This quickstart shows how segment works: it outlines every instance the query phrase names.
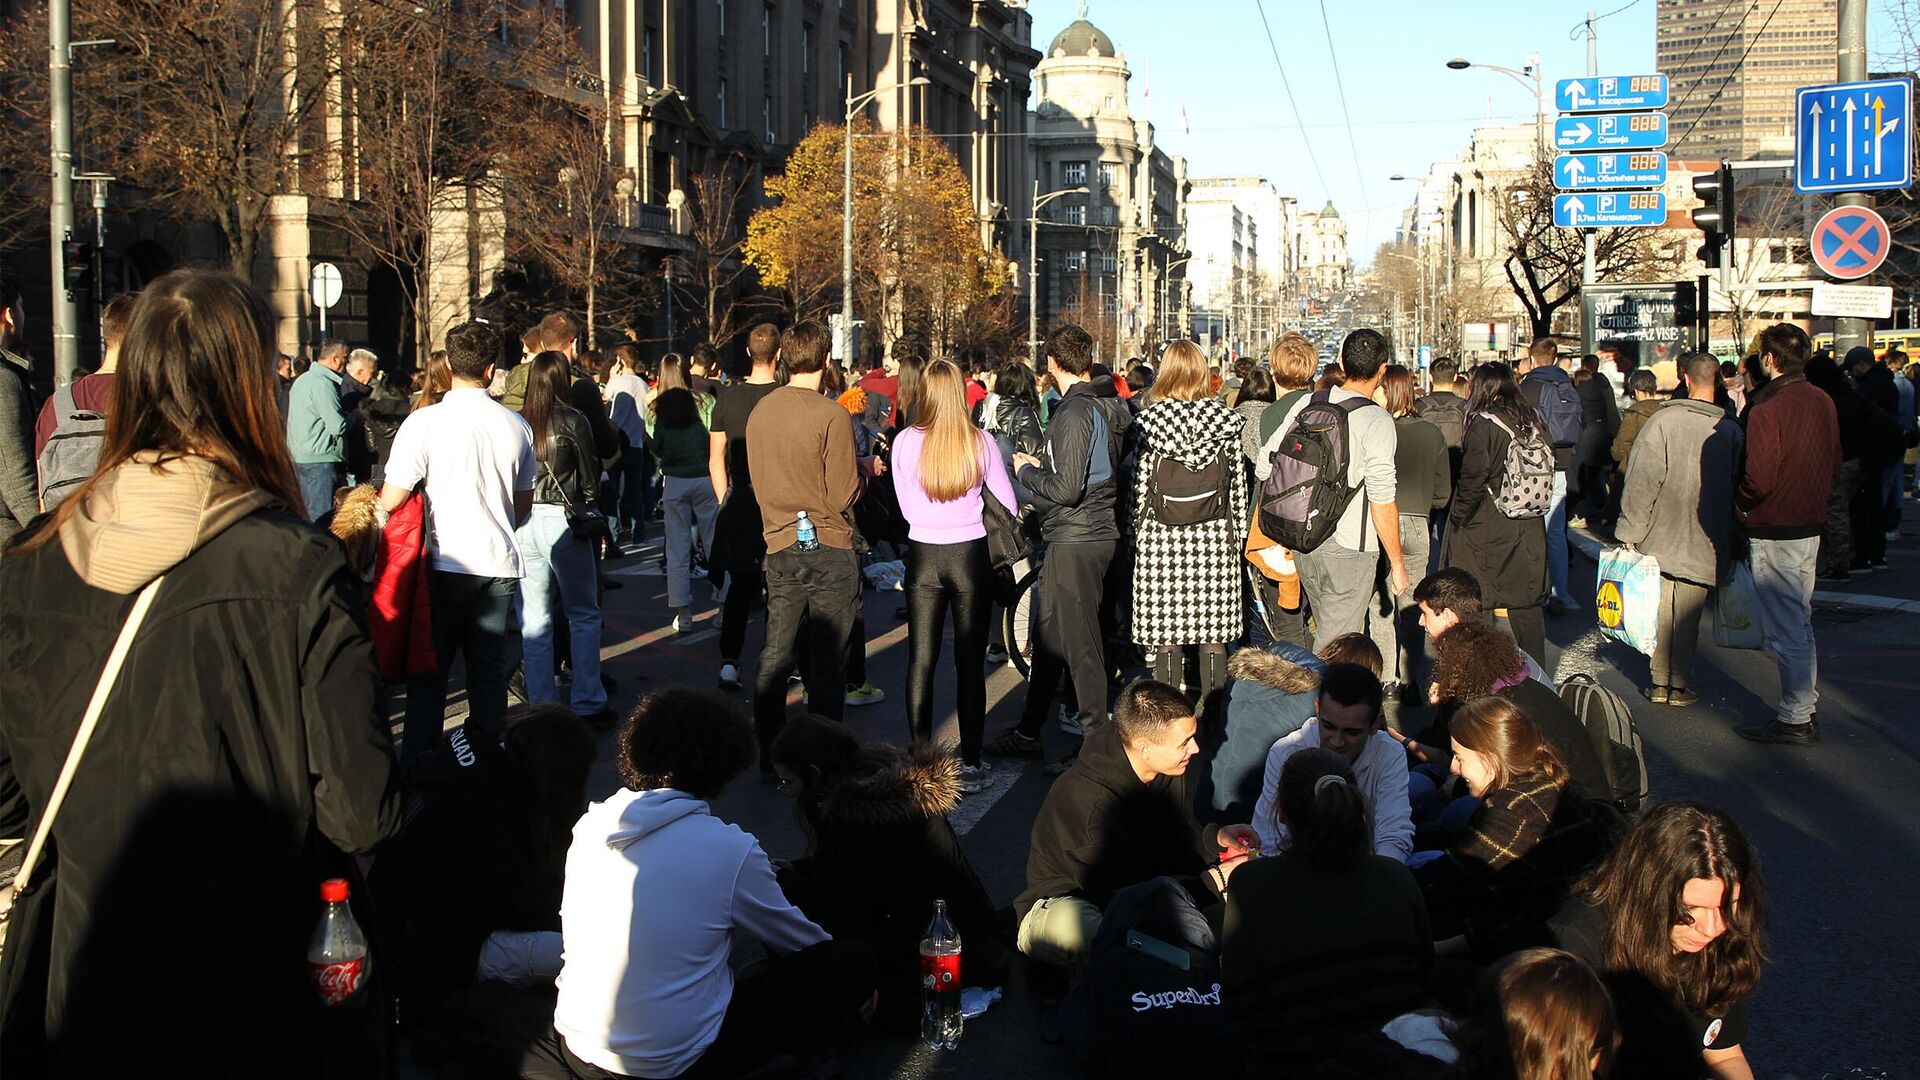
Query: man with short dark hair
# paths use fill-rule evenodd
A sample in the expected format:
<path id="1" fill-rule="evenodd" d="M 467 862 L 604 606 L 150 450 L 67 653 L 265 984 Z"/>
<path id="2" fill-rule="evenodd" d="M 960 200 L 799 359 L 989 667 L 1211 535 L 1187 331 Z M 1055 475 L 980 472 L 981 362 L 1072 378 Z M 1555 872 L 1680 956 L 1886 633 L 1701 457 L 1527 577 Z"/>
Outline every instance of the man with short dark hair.
<path id="1" fill-rule="evenodd" d="M 343 371 L 349 355 L 345 342 L 329 341 L 322 344 L 313 365 L 295 380 L 290 392 L 287 420 L 287 438 L 308 521 L 318 522 L 333 509 L 334 493 L 344 479 L 349 418 L 342 402 Z"/>
<path id="2" fill-rule="evenodd" d="M 69 386 L 72 410 L 108 415 L 111 406 L 113 384 L 121 347 L 138 294 L 131 293 L 118 296 L 104 306 L 101 317 L 103 348 L 102 362 L 94 372 L 75 379 Z M 36 460 L 44 452 L 47 442 L 60 422 L 69 415 L 56 407 L 60 397 L 57 391 L 41 408 L 35 424 L 34 451 Z"/>
<path id="3" fill-rule="evenodd" d="M 1548 568 L 1553 592 L 1546 611 L 1556 616 L 1581 608 L 1572 598 L 1569 582 L 1569 555 L 1567 537 L 1568 470 L 1573 467 L 1584 416 L 1579 394 L 1551 338 L 1543 338 L 1533 341 L 1516 367 L 1521 393 L 1542 417 L 1543 428 L 1553 447 L 1555 470 L 1553 477 L 1552 502 L 1546 521 Z"/>
<path id="4" fill-rule="evenodd" d="M 1429 575 L 1414 589 L 1414 598 L 1420 614 L 1419 621 L 1431 648 L 1449 630 L 1463 622 L 1484 620 L 1486 616 L 1483 594 L 1479 584 L 1469 571 L 1456 567 L 1448 567 Z M 1523 649 L 1518 649 L 1519 654 L 1526 664 L 1529 676 L 1550 687 L 1554 684 L 1552 679 L 1533 657 Z"/>
<path id="5" fill-rule="evenodd" d="M 1287 759 L 1302 748 L 1319 747 L 1339 755 L 1349 763 L 1372 821 L 1375 853 L 1405 862 L 1411 854 L 1413 831 L 1408 790 L 1407 752 L 1385 730 L 1382 683 L 1372 672 L 1356 664 L 1330 664 L 1322 677 L 1315 718 L 1297 731 L 1277 741 L 1267 756 L 1262 793 L 1254 812 L 1253 825 L 1260 835 L 1265 853 L 1283 851 L 1291 844 L 1288 832 L 1275 813 L 1281 772 Z"/>
<path id="6" fill-rule="evenodd" d="M 30 362 L 22 355 L 25 312 L 21 285 L 12 278 L 0 273 L 0 543 L 5 543 L 39 512 L 33 431 L 38 403 L 32 387 Z"/>
<path id="7" fill-rule="evenodd" d="M 717 681 L 722 690 L 740 690 L 739 664 L 752 605 L 759 599 L 764 583 L 761 565 L 765 552 L 763 524 L 753 487 L 748 457 L 747 424 L 758 405 L 777 388 L 780 331 L 771 323 L 761 323 L 748 332 L 747 349 L 752 366 L 744 380 L 722 390 L 712 410 L 710 431 L 709 473 L 720 508 L 715 522 L 714 569 L 727 575 L 718 644 L 722 661 Z"/>
<path id="8" fill-rule="evenodd" d="M 1192 783 L 1188 767 L 1198 749 L 1192 705 L 1177 688 L 1143 679 L 1124 688 L 1116 700 L 1113 721 L 1088 731 L 1080 755 L 1050 789 L 1033 825 L 1026 869 L 1026 888 L 1015 901 L 1018 949 L 1035 960 L 1074 968 L 1086 961 L 1103 914 L 1115 891 L 1161 876 L 1182 877 L 1202 907 L 1226 891 L 1227 880 L 1244 857 L 1209 869 L 1216 845 L 1198 829 L 1190 812 Z"/>
<path id="9" fill-rule="evenodd" d="M 779 357 L 789 371 L 789 384 L 769 392 L 746 420 L 746 454 L 761 518 L 767 595 L 766 638 L 755 681 L 754 706 L 763 780 L 772 780 L 771 745 L 785 721 L 788 674 L 795 668 L 797 645 L 808 651 L 803 665 L 810 711 L 834 720 L 842 719 L 845 708 L 847 647 L 862 592 L 849 512 L 862 489 L 862 473 L 874 460 L 858 458 L 850 413 L 819 391 L 830 342 L 827 327 L 810 319 L 788 329 L 781 338 Z"/>
<path id="10" fill-rule="evenodd" d="M 1453 382 L 1459 370 L 1458 363 L 1449 357 L 1440 357 L 1431 364 L 1429 371 L 1432 389 L 1430 393 L 1417 399 L 1415 403 L 1416 413 L 1440 430 L 1447 446 L 1454 475 L 1457 480 L 1460 455 L 1464 432 L 1466 402 L 1453 392 Z"/>
<path id="11" fill-rule="evenodd" d="M 1751 560 L 1761 623 L 1780 679 L 1781 697 L 1775 716 L 1765 724 L 1736 728 L 1736 733 L 1752 741 L 1801 747 L 1817 743 L 1817 665 L 1811 608 L 1820 538 L 1826 522 L 1830 489 L 1841 468 L 1841 448 L 1836 409 L 1829 395 L 1806 380 L 1804 372 L 1812 348 L 1804 329 L 1781 322 L 1761 332 L 1762 363 L 1771 380 L 1750 398 L 1746 418 L 1746 459 L 1735 497 L 1741 524 L 1751 539 Z"/>
<path id="12" fill-rule="evenodd" d="M 413 411 L 396 432 L 379 501 L 389 511 L 397 510 L 423 483 L 433 537 L 429 590 L 437 671 L 409 680 L 402 757 L 423 753 L 437 744 L 443 728 L 447 682 L 456 655 L 464 655 L 471 728 L 482 738 L 499 736 L 507 704 L 506 640 L 517 624 L 513 607 L 524 568 L 515 530 L 530 517 L 539 468 L 529 424 L 517 413 L 492 400 L 486 393 L 500 349 L 499 335 L 489 324 L 475 321 L 453 328 L 445 337 L 452 387 L 435 407 Z"/>

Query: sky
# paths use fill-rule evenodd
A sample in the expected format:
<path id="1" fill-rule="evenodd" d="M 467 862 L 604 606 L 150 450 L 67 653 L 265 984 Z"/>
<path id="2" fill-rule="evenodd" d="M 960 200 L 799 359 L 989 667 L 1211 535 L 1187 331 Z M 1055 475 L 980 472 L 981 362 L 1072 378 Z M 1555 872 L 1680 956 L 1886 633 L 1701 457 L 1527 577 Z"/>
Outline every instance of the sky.
<path id="1" fill-rule="evenodd" d="M 1347 0 L 1117 0 L 1087 0 L 1087 18 L 1112 38 L 1130 63 L 1132 111 L 1153 121 L 1161 148 L 1187 157 L 1190 176 L 1261 175 L 1310 210 L 1331 199 L 1348 224 L 1350 253 L 1357 265 L 1367 265 L 1379 244 L 1389 241 L 1416 191 L 1416 181 L 1390 181 L 1393 174 L 1422 178 L 1433 162 L 1453 159 L 1481 123 L 1527 123 L 1535 116 L 1532 89 L 1496 71 L 1446 69 L 1450 57 L 1520 69 L 1531 53 L 1540 53 L 1549 95 L 1553 80 L 1586 75 L 1585 14 L 1597 10 L 1599 72 L 1607 76 L 1654 72 L 1655 0 Z M 1079 0 L 1031 0 L 1034 48 L 1041 51 L 1078 15 Z M 1304 128 L 1297 121 L 1261 20 L 1262 5 Z M 1871 54 L 1886 40 L 1882 19 L 1874 18 Z"/>

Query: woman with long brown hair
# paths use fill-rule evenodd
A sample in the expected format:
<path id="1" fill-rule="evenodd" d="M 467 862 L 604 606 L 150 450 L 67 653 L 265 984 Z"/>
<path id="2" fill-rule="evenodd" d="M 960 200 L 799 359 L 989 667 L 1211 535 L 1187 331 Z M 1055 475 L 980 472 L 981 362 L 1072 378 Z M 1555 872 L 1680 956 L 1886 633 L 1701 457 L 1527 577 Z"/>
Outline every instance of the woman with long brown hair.
<path id="1" fill-rule="evenodd" d="M 677 633 L 691 630 L 691 571 L 696 551 L 703 558 L 712 548 L 714 523 L 718 508 L 709 466 L 710 430 L 714 397 L 695 390 L 686 359 L 670 353 L 660 363 L 658 381 L 645 412 L 646 431 L 662 472 L 668 603 L 673 613 L 672 629 Z"/>
<path id="2" fill-rule="evenodd" d="M 366 852 L 398 829 L 402 799 L 357 585 L 337 540 L 306 523 L 274 388 L 275 318 L 262 295 L 226 272 L 178 270 L 144 289 L 123 340 L 98 470 L 54 511 L 36 520 L 0 557 L 0 766 L 0 835 L 23 839 L 44 815 L 100 675 L 131 611 L 146 610 L 51 833 L 45 862 L 11 910 L 1 1002 L 0 1073 L 24 1076 L 102 1076 L 124 1070 L 130 1045 L 159 1073 L 244 1077 L 268 1061 L 288 1076 L 377 1073 L 380 1061 L 326 1059 L 370 1031 L 377 1009 L 329 1010 L 319 1002 L 303 957 L 324 879 L 352 872 L 344 853 Z M 163 962 L 170 943 L 190 943 L 187 962 Z"/>
<path id="3" fill-rule="evenodd" d="M 1614 1006 L 1604 983 L 1593 967 L 1578 957 L 1559 950 L 1538 948 L 1520 951 L 1504 959 L 1482 978 L 1472 1014 L 1461 1024 L 1455 1038 L 1461 1054 L 1453 1075 L 1493 1080 L 1600 1080 L 1605 1077 L 1638 1075 L 1613 1069 L 1620 1039 Z"/>
<path id="4" fill-rule="evenodd" d="M 411 409 L 415 411 L 437 403 L 451 388 L 451 371 L 446 350 L 435 350 L 430 354 L 427 365 L 421 370 L 418 390 L 412 402 Z"/>
<path id="5" fill-rule="evenodd" d="M 564 354 L 547 351 L 530 361 L 522 413 L 531 429 L 539 471 L 532 511 L 515 535 L 526 568 L 521 583 L 521 636 L 526 691 L 530 704 L 559 702 L 554 645 L 555 590 L 570 632 L 571 706 L 576 715 L 594 725 L 609 726 L 616 718 L 608 705 L 599 672 L 602 619 L 592 537 L 576 534 L 572 521 L 596 506 L 600 465 L 595 453 L 591 423 L 571 403 L 572 370 Z"/>
<path id="6" fill-rule="evenodd" d="M 1512 632 L 1520 647 L 1541 665 L 1547 663 L 1544 607 L 1549 595 L 1546 516 L 1509 518 L 1496 507 L 1494 497 L 1503 481 L 1510 444 L 1518 438 L 1528 444 L 1547 438 L 1539 414 L 1523 397 L 1508 365 L 1493 361 L 1477 367 L 1472 374 L 1459 477 L 1447 523 L 1443 562 L 1471 573 L 1480 585 L 1486 609 L 1505 609 Z"/>
<path id="7" fill-rule="evenodd" d="M 1008 472 L 996 441 L 974 426 L 969 417 L 964 378 L 955 364 L 940 359 L 928 365 L 916 383 L 916 423 L 903 429 L 894 441 L 892 463 L 895 489 L 911 542 L 906 557 L 909 664 L 907 695 L 910 732 L 916 744 L 933 736 L 933 679 L 949 609 L 953 619 L 963 792 L 981 791 L 988 779 L 980 756 L 985 724 L 985 662 L 993 575 L 987 552 L 984 499 L 992 496 L 1009 512 L 1019 512 Z"/>
<path id="8" fill-rule="evenodd" d="M 1720 1080 L 1750 1080 L 1755 1075 L 1741 1045 L 1747 1033 L 1746 1003 L 1756 990 L 1766 961 L 1767 897 L 1758 855 L 1737 823 L 1725 813 L 1694 802 L 1668 802 L 1649 807 L 1616 850 L 1582 886 L 1577 901 L 1552 922 L 1562 946 L 1600 968 L 1612 991 L 1623 1035 L 1618 1075 L 1634 1077 L 1714 1077 Z"/>

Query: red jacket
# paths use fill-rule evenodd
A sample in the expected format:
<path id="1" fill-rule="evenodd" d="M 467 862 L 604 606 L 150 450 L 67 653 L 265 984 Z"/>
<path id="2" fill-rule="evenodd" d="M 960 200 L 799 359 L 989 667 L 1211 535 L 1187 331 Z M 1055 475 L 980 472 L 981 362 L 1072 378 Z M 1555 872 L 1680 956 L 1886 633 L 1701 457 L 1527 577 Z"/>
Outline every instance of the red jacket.
<path id="1" fill-rule="evenodd" d="M 429 530 L 424 492 L 416 492 L 390 514 L 383 532 L 368 620 L 382 679 L 393 685 L 416 675 L 432 673 L 438 665 L 433 643 L 428 581 L 430 561 L 428 554 Z"/>
<path id="2" fill-rule="evenodd" d="M 1798 374 L 1774 379 L 1752 397 L 1746 416 L 1746 460 L 1736 494 L 1736 505 L 1747 534 L 1758 539 L 1802 539 L 1820 536 L 1826 524 L 1830 490 L 1841 468 L 1841 448 L 1836 409 L 1830 396 Z"/>

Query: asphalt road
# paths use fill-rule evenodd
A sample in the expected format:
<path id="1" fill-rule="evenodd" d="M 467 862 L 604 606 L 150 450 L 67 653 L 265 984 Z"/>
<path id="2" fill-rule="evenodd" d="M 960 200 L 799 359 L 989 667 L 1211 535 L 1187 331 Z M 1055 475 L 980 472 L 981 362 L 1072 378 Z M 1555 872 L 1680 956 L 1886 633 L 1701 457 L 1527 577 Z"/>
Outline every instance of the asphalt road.
<path id="1" fill-rule="evenodd" d="M 1592 634 L 1590 612 L 1548 621 L 1558 671 L 1590 670 L 1631 702 L 1646 744 L 1655 798 L 1700 799 L 1731 811 L 1751 834 L 1761 855 L 1772 908 L 1771 962 L 1752 1008 L 1748 1054 L 1760 1076 L 1806 1080 L 1864 1070 L 1864 1076 L 1920 1077 L 1920 1041 L 1911 1032 L 1914 897 L 1920 892 L 1920 818 L 1913 811 L 1920 780 L 1920 732 L 1913 723 L 1920 694 L 1920 601 L 1900 610 L 1888 601 L 1920 600 L 1920 505 L 1909 504 L 1905 538 L 1888 553 L 1893 568 L 1834 591 L 1847 603 L 1817 603 L 1823 745 L 1813 749 L 1763 748 L 1736 738 L 1731 728 L 1769 715 L 1777 686 L 1770 662 L 1760 653 L 1716 649 L 1705 625 L 1694 684 L 1702 702 L 1684 711 L 1647 704 L 1638 694 L 1647 674 L 1645 658 Z M 718 609 L 702 610 L 692 632 L 671 634 L 655 546 L 607 567 L 625 587 L 607 596 L 607 670 L 621 682 L 614 703 L 624 711 L 649 687 L 677 683 L 714 685 Z M 907 1040 L 868 1038 L 853 1050 L 850 1077 L 946 1076 L 1057 1077 L 1078 1075 L 1071 1053 L 1042 1043 L 1032 999 L 1016 984 L 987 1015 L 970 1023 L 959 1050 L 938 1056 Z M 991 791 L 972 797 L 954 819 L 969 855 L 997 903 L 1010 903 L 1022 886 L 1028 831 L 1049 784 L 1037 764 L 1000 765 Z M 865 593 L 871 679 L 889 695 L 880 705 L 848 710 L 848 722 L 862 738 L 905 742 L 903 705 L 906 652 L 900 593 Z M 755 832 L 773 855 L 799 855 L 803 843 L 788 800 L 750 775 L 733 784 L 715 812 Z M 1025 685 L 1010 666 L 990 671 L 988 737 L 1013 723 Z M 937 686 L 942 737 L 955 740 L 949 667 Z M 1576 555 L 1573 569 L 1584 596 L 1592 596 L 1594 562 Z M 614 789 L 610 749 L 595 775 L 595 797 Z M 1049 732 L 1051 757 L 1071 748 L 1065 737 Z M 757 615 L 746 652 L 757 658 L 760 636 Z M 752 658 L 742 676 L 751 684 Z"/>

